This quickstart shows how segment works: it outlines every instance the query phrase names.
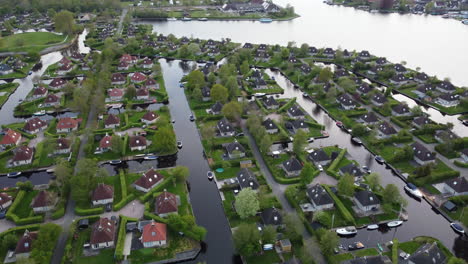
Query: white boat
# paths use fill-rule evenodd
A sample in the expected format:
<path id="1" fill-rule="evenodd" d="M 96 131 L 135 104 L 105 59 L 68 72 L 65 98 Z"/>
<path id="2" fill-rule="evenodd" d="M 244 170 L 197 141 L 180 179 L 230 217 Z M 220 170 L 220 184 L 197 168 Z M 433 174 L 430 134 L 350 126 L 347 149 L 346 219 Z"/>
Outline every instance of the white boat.
<path id="1" fill-rule="evenodd" d="M 170 17 L 172 18 L 167 18 L 167 21 L 176 21 L 178 20 L 174 17 Z"/>
<path id="2" fill-rule="evenodd" d="M 387 222 L 387 226 L 391 228 L 394 227 L 400 226 L 403 222 L 404 221 L 399 221 L 399 220 L 397 221 L 392 221 L 388 223 Z"/>
<path id="3" fill-rule="evenodd" d="M 340 235 L 346 236 L 347 235 L 353 235 L 357 233 L 357 231 L 355 227 L 347 227 L 345 228 L 340 228 L 336 230 L 336 233 Z"/>
<path id="4" fill-rule="evenodd" d="M 379 228 L 380 227 L 376 224 L 371 224 L 373 225 L 368 225 L 367 228 L 369 230 L 374 230 Z"/>
<path id="5" fill-rule="evenodd" d="M 199 18 L 198 21 L 208 21 L 208 19 L 206 18 Z"/>
<path id="6" fill-rule="evenodd" d="M 193 19 L 191 18 L 185 17 L 180 20 L 184 21 L 190 21 Z"/>
<path id="7" fill-rule="evenodd" d="M 46 111 L 45 110 L 41 110 L 41 111 L 36 112 L 32 115 L 37 116 L 42 116 L 46 114 Z"/>
<path id="8" fill-rule="evenodd" d="M 449 225 L 455 230 L 454 231 L 458 232 L 456 233 L 464 234 L 465 232 L 463 228 L 460 224 L 454 222 Z"/>
<path id="9" fill-rule="evenodd" d="M 144 157 L 147 155 L 145 154 L 138 154 L 134 156 L 138 158 Z"/>
<path id="10" fill-rule="evenodd" d="M 214 179 L 214 173 L 212 171 L 208 171 L 207 174 L 207 176 L 210 181 Z"/>
<path id="11" fill-rule="evenodd" d="M 411 183 L 409 183 L 404 187 L 405 191 L 409 192 L 411 195 L 417 198 L 422 198 L 423 196 L 422 192 L 413 184 Z"/>
<path id="12" fill-rule="evenodd" d="M 266 95 L 265 93 L 255 93 L 254 96 L 257 97 L 262 97 Z"/>
<path id="13" fill-rule="evenodd" d="M 21 172 L 11 172 L 7 174 L 7 177 L 12 178 L 14 178 L 19 176 L 23 173 Z"/>
<path id="14" fill-rule="evenodd" d="M 157 156 L 153 155 L 147 155 L 149 156 L 145 156 L 144 159 L 147 160 L 154 160 L 158 158 Z"/>
<path id="15" fill-rule="evenodd" d="M 468 25 L 468 19 L 464 19 L 463 21 L 462 19 L 462 23 L 466 25 Z"/>

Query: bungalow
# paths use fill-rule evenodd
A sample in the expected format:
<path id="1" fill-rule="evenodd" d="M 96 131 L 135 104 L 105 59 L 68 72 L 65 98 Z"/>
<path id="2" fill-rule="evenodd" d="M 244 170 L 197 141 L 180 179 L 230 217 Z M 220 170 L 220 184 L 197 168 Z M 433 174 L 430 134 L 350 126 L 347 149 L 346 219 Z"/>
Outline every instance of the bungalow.
<path id="1" fill-rule="evenodd" d="M 339 175 L 343 176 L 346 174 L 348 174 L 356 178 L 360 178 L 364 176 L 364 174 L 360 168 L 353 163 L 351 163 L 347 165 L 340 168 L 338 174 L 339 172 Z"/>
<path id="2" fill-rule="evenodd" d="M 255 60 L 263 62 L 267 62 L 270 58 L 269 54 L 265 52 L 257 51 L 255 55 Z"/>
<path id="3" fill-rule="evenodd" d="M 152 60 L 148 58 L 144 58 L 141 63 L 141 67 L 145 69 L 151 69 L 153 66 L 153 62 Z"/>
<path id="4" fill-rule="evenodd" d="M 338 97 L 337 96 L 336 102 L 340 104 L 343 109 L 348 110 L 354 109 L 356 106 L 354 103 L 354 102 L 349 94 L 346 93 L 342 95 Z"/>
<path id="5" fill-rule="evenodd" d="M 265 128 L 267 133 L 269 134 L 273 134 L 278 133 L 279 130 L 277 125 L 269 118 L 268 118 L 262 122 L 262 124 Z"/>
<path id="6" fill-rule="evenodd" d="M 316 149 L 318 150 L 314 150 L 308 154 L 307 158 L 317 166 L 318 165 L 324 166 L 328 165 L 331 161 L 331 159 L 326 152 L 322 149 Z"/>
<path id="7" fill-rule="evenodd" d="M 221 137 L 227 137 L 234 136 L 235 132 L 235 130 L 234 128 L 228 120 L 224 117 L 224 118 L 220 120 L 217 124 L 217 128 L 219 132 Z"/>
<path id="8" fill-rule="evenodd" d="M 123 97 L 123 91 L 122 89 L 114 88 L 113 89 L 109 89 L 107 92 L 109 97 L 111 101 L 121 101 Z"/>
<path id="9" fill-rule="evenodd" d="M 388 138 L 392 136 L 393 135 L 397 134 L 397 131 L 394 129 L 395 128 L 385 121 L 383 121 L 378 127 L 378 131 L 377 138 Z"/>
<path id="10" fill-rule="evenodd" d="M 372 75 L 376 75 L 380 72 L 384 71 L 384 68 L 381 66 L 374 66 L 370 68 L 367 72 L 367 73 Z"/>
<path id="11" fill-rule="evenodd" d="M 418 116 L 420 117 L 415 117 L 412 122 L 412 124 L 416 127 L 420 129 L 424 127 L 426 125 L 431 124 L 431 120 L 428 117 L 424 116 Z"/>
<path id="12" fill-rule="evenodd" d="M 114 85 L 122 85 L 126 83 L 126 79 L 124 75 L 120 73 L 113 73 L 111 79 L 111 84 Z"/>
<path id="13" fill-rule="evenodd" d="M 394 67 L 395 72 L 398 74 L 402 74 L 407 73 L 407 71 L 406 67 L 401 64 L 395 64 Z"/>
<path id="14" fill-rule="evenodd" d="M 407 83 L 408 82 L 408 78 L 402 74 L 398 74 L 396 75 L 391 78 L 390 79 L 390 83 L 394 84 L 395 85 L 402 85 Z"/>
<path id="15" fill-rule="evenodd" d="M 242 48 L 247 49 L 252 49 L 253 47 L 254 46 L 250 43 L 245 43 Z"/>
<path id="16" fill-rule="evenodd" d="M 334 78 L 337 79 L 338 79 L 342 77 L 347 77 L 349 75 L 347 71 L 343 69 L 340 68 L 340 69 L 335 70 L 334 74 Z"/>
<path id="17" fill-rule="evenodd" d="M 300 129 L 301 130 L 307 133 L 309 132 L 309 128 L 307 123 L 303 120 L 301 119 L 297 119 L 289 122 L 286 122 L 285 126 L 289 129 L 292 129 L 293 131 L 293 133 L 297 133 Z"/>
<path id="18" fill-rule="evenodd" d="M 44 97 L 48 94 L 48 90 L 43 86 L 40 86 L 34 89 L 31 97 L 33 98 L 31 99 L 39 99 Z"/>
<path id="19" fill-rule="evenodd" d="M 96 206 L 109 204 L 113 202 L 113 200 L 114 190 L 112 186 L 101 183 L 100 182 L 94 191 L 93 190 L 92 197 L 92 202 L 93 206 Z"/>
<path id="20" fill-rule="evenodd" d="M 358 56 L 361 60 L 369 60 L 371 56 L 369 52 L 365 50 L 364 50 L 360 52 Z"/>
<path id="21" fill-rule="evenodd" d="M 159 35 L 157 38 L 157 42 L 162 43 L 167 41 L 167 37 L 163 36 L 164 35 Z"/>
<path id="22" fill-rule="evenodd" d="M 145 137 L 139 135 L 137 136 L 131 136 L 129 140 L 129 144 L 131 152 L 132 151 L 137 151 L 135 150 L 141 151 L 146 149 L 147 147 L 147 141 Z"/>
<path id="23" fill-rule="evenodd" d="M 0 210 L 4 210 L 11 206 L 13 200 L 12 196 L 4 192 L 0 193 Z"/>
<path id="24" fill-rule="evenodd" d="M 372 192 L 368 190 L 362 190 L 355 193 L 353 199 L 354 204 L 356 205 L 358 209 L 365 212 L 370 212 L 368 211 L 379 209 L 380 207 L 380 202 L 376 195 Z"/>
<path id="25" fill-rule="evenodd" d="M 74 68 L 72 64 L 66 64 L 57 69 L 57 74 L 60 75 L 65 75 L 67 73 L 71 72 L 73 69 Z"/>
<path id="26" fill-rule="evenodd" d="M 159 84 L 152 78 L 147 78 L 144 84 L 146 88 L 151 89 L 159 89 Z"/>
<path id="27" fill-rule="evenodd" d="M 221 114 L 223 106 L 223 104 L 218 101 L 207 111 L 213 115 L 217 115 Z"/>
<path id="28" fill-rule="evenodd" d="M 455 196 L 468 195 L 468 183 L 467 179 L 463 176 L 461 176 L 456 178 L 447 180 L 443 182 L 442 189 L 444 193 L 449 194 L 452 196 Z"/>
<path id="29" fill-rule="evenodd" d="M 183 36 L 180 40 L 180 42 L 184 44 L 188 44 L 190 41 L 190 39 L 184 36 L 184 38 Z"/>
<path id="30" fill-rule="evenodd" d="M 28 258 L 32 249 L 33 242 L 36 240 L 38 236 L 38 232 L 30 232 L 26 229 L 23 235 L 18 241 L 16 245 L 15 252 L 15 256 L 17 260 L 23 258 Z"/>
<path id="31" fill-rule="evenodd" d="M 159 115 L 151 111 L 149 111 L 145 113 L 141 119 L 141 123 L 142 122 L 148 125 L 149 124 L 155 123 L 159 118 Z"/>
<path id="32" fill-rule="evenodd" d="M 137 90 L 136 95 L 136 99 L 139 100 L 148 100 L 149 98 L 149 90 L 146 88 L 141 88 Z"/>
<path id="33" fill-rule="evenodd" d="M 278 227 L 282 227 L 283 225 L 282 216 L 279 210 L 273 207 L 271 208 L 267 208 L 261 211 L 260 213 L 260 217 L 264 226 L 270 225 L 273 226 Z"/>
<path id="34" fill-rule="evenodd" d="M 243 145 L 236 141 L 231 143 L 230 143 L 225 146 L 228 156 L 231 159 L 236 159 L 245 157 L 246 151 Z"/>
<path id="35" fill-rule="evenodd" d="M 259 184 L 254 174 L 247 168 L 242 168 L 237 174 L 237 178 L 240 188 L 240 189 L 251 188 L 252 190 L 256 190 L 259 188 Z"/>
<path id="36" fill-rule="evenodd" d="M 22 137 L 23 136 L 19 133 L 13 130 L 8 128 L 5 134 L 0 142 L 0 145 L 4 147 L 15 146 L 19 143 Z"/>
<path id="37" fill-rule="evenodd" d="M 266 97 L 263 101 L 263 103 L 265 107 L 266 108 L 270 110 L 275 109 L 277 109 L 279 107 L 279 103 L 275 100 L 273 96 L 269 96 L 271 97 Z"/>
<path id="38" fill-rule="evenodd" d="M 435 87 L 431 84 L 425 84 L 421 86 L 420 86 L 415 90 L 413 91 L 418 97 L 423 98 L 429 95 L 427 94 L 435 90 Z"/>
<path id="39" fill-rule="evenodd" d="M 294 177 L 299 176 L 300 172 L 301 173 L 303 165 L 297 159 L 293 157 L 288 160 L 284 161 L 281 165 L 281 167 L 284 171 L 286 173 L 286 177 Z"/>
<path id="40" fill-rule="evenodd" d="M 437 103 L 445 107 L 452 107 L 456 106 L 460 103 L 460 99 L 459 95 L 456 95 L 444 93 L 445 94 L 441 94 L 436 100 L 436 104 Z"/>
<path id="41" fill-rule="evenodd" d="M 48 94 L 44 101 L 43 106 L 44 107 L 52 107 L 60 105 L 61 98 L 58 96 L 54 94 Z"/>
<path id="42" fill-rule="evenodd" d="M 414 78 L 414 80 L 420 83 L 424 83 L 428 81 L 429 79 L 429 77 L 426 73 L 422 72 L 423 73 L 418 73 Z"/>
<path id="43" fill-rule="evenodd" d="M 344 50 L 343 51 L 343 56 L 344 58 L 348 58 L 351 57 L 351 53 L 346 49 Z"/>
<path id="44" fill-rule="evenodd" d="M 447 143 L 455 139 L 457 139 L 459 138 L 456 134 L 449 130 L 437 130 L 434 135 L 434 138 L 440 143 Z"/>
<path id="45" fill-rule="evenodd" d="M 5 75 L 13 73 L 13 70 L 9 65 L 5 64 L 0 64 L 0 75 Z"/>
<path id="46" fill-rule="evenodd" d="M 385 59 L 387 58 L 381 57 L 377 59 L 376 62 L 377 65 L 384 65 L 388 64 L 388 61 Z"/>
<path id="47" fill-rule="evenodd" d="M 326 190 L 319 184 L 314 184 L 316 185 L 309 186 L 307 187 L 306 194 L 312 206 L 312 211 L 320 211 L 334 208 L 334 204 L 333 200 Z"/>
<path id="48" fill-rule="evenodd" d="M 144 248 L 162 247 L 166 245 L 167 243 L 167 229 L 166 225 L 167 224 L 154 222 L 154 220 L 151 220 L 151 223 L 145 225 L 142 230 L 140 240 L 143 245 Z"/>
<path id="49" fill-rule="evenodd" d="M 266 52 L 267 49 L 267 45 L 265 44 L 260 44 L 257 49 L 259 51 Z"/>
<path id="50" fill-rule="evenodd" d="M 444 82 L 439 83 L 436 87 L 437 90 L 443 93 L 453 94 L 456 90 L 455 86 L 451 83 L 447 81 L 442 81 Z"/>
<path id="51" fill-rule="evenodd" d="M 202 99 L 204 102 L 212 100 L 211 99 L 211 93 L 210 88 L 206 87 L 203 87 L 201 91 L 202 93 Z"/>
<path id="52" fill-rule="evenodd" d="M 460 151 L 461 152 L 460 156 L 466 164 L 467 162 L 468 164 L 468 148 L 466 148 Z"/>
<path id="53" fill-rule="evenodd" d="M 137 62 L 137 58 L 134 56 L 132 56 L 128 54 L 123 54 L 120 59 L 120 62 L 124 62 L 131 65 L 135 64 Z"/>
<path id="54" fill-rule="evenodd" d="M 291 107 L 287 110 L 287 112 L 289 117 L 297 119 L 303 119 L 305 117 L 305 113 L 303 112 L 301 108 L 296 105 L 295 105 Z"/>
<path id="55" fill-rule="evenodd" d="M 357 121 L 367 125 L 371 125 L 376 123 L 380 121 L 374 112 L 370 112 L 368 113 L 363 115 L 358 118 Z"/>
<path id="56" fill-rule="evenodd" d="M 310 66 L 307 64 L 302 64 L 300 68 L 302 72 L 302 74 L 306 75 L 311 73 L 311 69 L 312 70 Z"/>
<path id="57" fill-rule="evenodd" d="M 410 145 L 412 147 L 414 155 L 414 159 L 420 166 L 435 162 L 436 154 L 430 151 L 423 145 L 418 142 L 414 143 Z"/>
<path id="58" fill-rule="evenodd" d="M 61 67 L 65 65 L 68 65 L 72 63 L 68 58 L 64 57 L 62 57 L 62 59 L 56 64 L 60 67 Z"/>
<path id="59" fill-rule="evenodd" d="M 60 78 L 55 78 L 50 82 L 49 87 L 53 90 L 57 90 L 63 88 L 67 83 L 68 82 Z"/>
<path id="60" fill-rule="evenodd" d="M 120 71 L 125 71 L 129 70 L 130 66 L 127 62 L 122 61 L 118 63 L 117 70 Z"/>
<path id="61" fill-rule="evenodd" d="M 68 117 L 64 117 L 59 119 L 57 124 L 56 127 L 57 133 L 68 133 L 77 130 L 79 125 L 81 121 L 81 119 L 79 119 Z"/>
<path id="62" fill-rule="evenodd" d="M 138 190 L 146 193 L 148 192 L 162 182 L 164 178 L 163 175 L 151 168 L 151 169 L 144 173 L 143 173 L 141 177 L 133 183 L 134 187 Z"/>
<path id="63" fill-rule="evenodd" d="M 335 51 L 331 48 L 326 48 L 323 53 L 324 56 L 330 58 L 334 58 L 335 56 Z"/>
<path id="64" fill-rule="evenodd" d="M 132 83 L 140 83 L 146 80 L 147 77 L 143 74 L 139 72 L 138 72 L 131 74 L 131 79 Z"/>
<path id="65" fill-rule="evenodd" d="M 106 134 L 100 141 L 99 144 L 99 150 L 103 152 L 107 152 L 107 151 L 111 150 L 111 144 L 112 136 L 110 136 Z"/>
<path id="66" fill-rule="evenodd" d="M 104 121 L 104 127 L 107 129 L 115 129 L 115 128 L 120 126 L 120 120 L 119 116 L 113 114 L 109 114 L 105 120 Z"/>
<path id="67" fill-rule="evenodd" d="M 161 194 L 156 197 L 155 202 L 155 213 L 161 217 L 165 217 L 171 214 L 178 214 L 178 207 L 180 203 L 180 198 L 178 198 L 175 194 L 168 192 L 165 189 Z"/>
<path id="68" fill-rule="evenodd" d="M 33 118 L 32 118 L 26 121 L 25 125 L 23 126 L 23 130 L 28 133 L 30 134 L 34 134 L 39 132 L 47 127 L 47 122 L 46 122 L 42 120 L 37 117 Z"/>
<path id="69" fill-rule="evenodd" d="M 407 116 L 411 115 L 411 113 L 409 107 L 405 104 L 398 104 L 392 108 L 392 115 L 395 116 Z"/>
<path id="70" fill-rule="evenodd" d="M 113 220 L 106 218 L 101 218 L 92 225 L 91 229 L 90 245 L 92 249 L 99 249 L 113 247 L 115 240 L 115 228 L 116 224 Z"/>
<path id="71" fill-rule="evenodd" d="M 210 39 L 206 42 L 206 46 L 210 48 L 213 48 L 217 46 L 217 42 L 211 39 Z"/>
<path id="72" fill-rule="evenodd" d="M 310 55 L 316 55 L 318 53 L 318 49 L 315 47 L 309 47 L 308 51 Z"/>
<path id="73" fill-rule="evenodd" d="M 35 214 L 48 212 L 52 210 L 57 202 L 57 197 L 52 193 L 45 190 L 41 190 L 35 197 L 32 201 L 31 206 Z"/>
<path id="74" fill-rule="evenodd" d="M 263 78 L 259 77 L 261 78 L 257 78 L 253 79 L 253 89 L 256 90 L 267 89 L 268 87 L 267 83 L 266 82 Z"/>
<path id="75" fill-rule="evenodd" d="M 57 139 L 56 144 L 56 148 L 54 151 L 54 153 L 55 155 L 68 154 L 71 152 L 71 141 L 65 138 L 60 137 L 60 138 Z"/>
<path id="76" fill-rule="evenodd" d="M 364 82 L 355 90 L 361 95 L 365 95 L 371 91 L 373 90 L 373 86 L 370 86 L 368 83 Z"/>
<path id="77" fill-rule="evenodd" d="M 14 167 L 23 165 L 27 165 L 32 163 L 33 157 L 34 152 L 33 149 L 27 146 L 20 146 L 14 150 L 14 155 L 11 161 L 11 165 Z"/>
<path id="78" fill-rule="evenodd" d="M 431 243 L 427 243 L 421 246 L 413 253 L 411 255 L 408 259 L 408 264 L 425 264 L 429 263 L 434 264 L 443 264 L 447 263 L 447 258 L 441 249 L 437 246 L 437 242 L 433 242 Z"/>

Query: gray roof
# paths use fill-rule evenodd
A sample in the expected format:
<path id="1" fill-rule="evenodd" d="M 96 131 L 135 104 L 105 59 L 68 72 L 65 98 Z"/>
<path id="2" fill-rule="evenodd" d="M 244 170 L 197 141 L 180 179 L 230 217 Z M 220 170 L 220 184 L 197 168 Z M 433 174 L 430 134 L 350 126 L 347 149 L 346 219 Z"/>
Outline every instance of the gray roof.
<path id="1" fill-rule="evenodd" d="M 263 210 L 260 214 L 262 221 L 264 225 L 273 225 L 277 226 L 278 225 L 282 225 L 282 216 L 279 211 L 279 210 L 273 207 L 274 208 L 268 208 Z"/>
<path id="2" fill-rule="evenodd" d="M 323 149 L 318 149 L 308 154 L 308 159 L 312 161 L 319 162 L 323 161 L 327 161 L 331 160 L 331 159 Z"/>
<path id="3" fill-rule="evenodd" d="M 304 112 L 296 105 L 293 106 L 288 109 L 288 113 L 292 116 L 298 117 L 300 116 L 304 116 Z"/>
<path id="4" fill-rule="evenodd" d="M 242 168 L 238 173 L 237 176 L 238 182 L 241 188 L 241 189 L 250 187 L 251 189 L 255 190 L 259 188 L 259 184 L 255 176 L 250 170 L 246 168 Z"/>
<path id="5" fill-rule="evenodd" d="M 263 121 L 262 125 L 268 130 L 273 129 L 278 129 L 277 125 L 269 118 L 264 121 Z"/>
<path id="6" fill-rule="evenodd" d="M 346 174 L 346 173 L 356 177 L 360 177 L 363 176 L 363 172 L 361 171 L 359 167 L 358 167 L 353 163 L 351 163 L 347 165 L 340 168 L 339 170 L 344 174 Z"/>
<path id="7" fill-rule="evenodd" d="M 0 71 L 9 71 L 13 69 L 9 66 L 10 65 L 5 64 L 0 64 Z"/>
<path id="8" fill-rule="evenodd" d="M 224 117 L 224 118 L 219 121 L 217 126 L 220 131 L 224 133 L 229 132 L 233 132 L 234 130 L 234 128 L 230 122 Z"/>
<path id="9" fill-rule="evenodd" d="M 226 145 L 226 149 L 228 153 L 234 153 L 232 152 L 237 151 L 245 153 L 245 148 L 239 142 L 235 141 L 236 142 L 228 143 L 230 144 Z"/>
<path id="10" fill-rule="evenodd" d="M 303 165 L 295 158 L 294 157 L 287 160 L 282 163 L 282 164 L 286 171 L 287 170 L 289 172 L 299 171 L 302 170 Z"/>
<path id="11" fill-rule="evenodd" d="M 436 242 L 434 242 L 429 244 L 429 243 L 423 245 L 410 256 L 408 260 L 415 264 L 441 264 L 445 263 L 446 257 L 443 253 L 438 247 Z"/>
<path id="12" fill-rule="evenodd" d="M 308 128 L 308 127 L 307 123 L 303 120 L 297 119 L 298 120 L 294 120 L 290 122 L 287 123 L 290 123 L 292 127 L 296 128 L 294 129 Z"/>
<path id="13" fill-rule="evenodd" d="M 273 96 L 269 96 L 271 97 L 266 97 L 263 101 L 266 106 L 280 105 L 279 104 L 276 100 L 275 100 Z"/>
<path id="14" fill-rule="evenodd" d="M 309 198 L 309 199 L 313 201 L 315 205 L 319 206 L 324 205 L 331 204 L 333 203 L 333 199 L 331 197 L 327 192 L 321 185 L 317 184 L 307 188 L 307 194 Z"/>
<path id="15" fill-rule="evenodd" d="M 400 114 L 405 114 L 410 112 L 410 111 L 409 107 L 405 104 L 399 104 L 395 106 L 392 108 L 392 112 L 393 111 Z"/>
<path id="16" fill-rule="evenodd" d="M 384 122 L 381 123 L 378 128 L 383 134 L 389 135 L 396 134 L 397 132 L 391 125 L 384 121 Z"/>
<path id="17" fill-rule="evenodd" d="M 445 183 L 458 193 L 468 192 L 468 182 L 465 177 L 461 176 L 462 177 L 459 177 L 445 181 Z"/>
<path id="18" fill-rule="evenodd" d="M 444 81 L 438 85 L 438 87 L 447 91 L 453 91 L 455 90 L 455 86 L 449 82 L 445 81 Z"/>
<path id="19" fill-rule="evenodd" d="M 417 117 L 413 119 L 413 123 L 414 123 L 420 126 L 428 124 L 432 123 L 431 122 L 431 120 L 425 116 L 419 116 L 421 117 Z"/>
<path id="20" fill-rule="evenodd" d="M 368 113 L 363 115 L 359 118 L 368 123 L 373 123 L 379 121 L 378 117 L 377 116 L 374 112 L 370 112 Z"/>
<path id="21" fill-rule="evenodd" d="M 412 150 L 413 148 L 414 156 L 416 157 L 420 160 L 425 161 L 430 161 L 435 160 L 435 158 L 436 154 L 430 151 L 423 145 L 418 142 L 414 142 L 416 143 L 411 144 Z"/>
<path id="22" fill-rule="evenodd" d="M 356 192 L 354 196 L 363 206 L 368 206 L 377 205 L 380 203 L 379 200 L 376 195 L 372 192 L 368 190 L 361 190 L 363 191 Z"/>
<path id="23" fill-rule="evenodd" d="M 221 112 L 222 108 L 223 108 L 223 104 L 219 102 L 217 102 L 211 107 L 211 111 L 214 112 Z"/>
<path id="24" fill-rule="evenodd" d="M 210 97 L 211 95 L 211 93 L 210 88 L 206 87 L 203 87 L 201 91 L 202 92 L 202 96 L 205 97 Z"/>
<path id="25" fill-rule="evenodd" d="M 388 101 L 386 97 L 382 94 L 378 92 L 374 94 L 372 98 L 372 101 L 382 104 L 386 103 Z"/>
<path id="26" fill-rule="evenodd" d="M 354 102 L 349 94 L 346 93 L 342 95 L 337 98 L 338 101 L 343 105 L 349 106 L 354 105 Z"/>
<path id="27" fill-rule="evenodd" d="M 369 92 L 374 88 L 371 86 L 367 83 L 364 82 L 356 89 L 362 93 L 366 94 L 367 93 Z"/>

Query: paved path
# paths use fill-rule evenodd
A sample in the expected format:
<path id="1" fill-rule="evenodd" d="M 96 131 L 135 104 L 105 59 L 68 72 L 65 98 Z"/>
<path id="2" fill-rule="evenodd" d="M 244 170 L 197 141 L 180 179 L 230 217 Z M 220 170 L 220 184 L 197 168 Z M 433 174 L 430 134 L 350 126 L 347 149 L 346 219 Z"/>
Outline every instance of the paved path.
<path id="1" fill-rule="evenodd" d="M 122 14 L 121 14 L 118 26 L 117 33 L 116 35 L 119 36 L 121 35 L 123 24 L 123 20 L 124 20 L 126 15 L 128 11 L 127 7 L 122 10 Z"/>
<path id="2" fill-rule="evenodd" d="M 130 256 L 131 251 L 132 239 L 133 233 L 130 232 L 126 234 L 126 236 L 124 246 L 123 254 L 125 257 L 126 258 L 129 254 Z"/>

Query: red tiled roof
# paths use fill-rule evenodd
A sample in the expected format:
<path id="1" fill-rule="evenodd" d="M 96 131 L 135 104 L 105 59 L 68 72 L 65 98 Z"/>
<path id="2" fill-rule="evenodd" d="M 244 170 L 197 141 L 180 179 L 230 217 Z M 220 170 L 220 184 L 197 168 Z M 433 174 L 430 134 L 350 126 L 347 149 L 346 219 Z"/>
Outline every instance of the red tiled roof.
<path id="1" fill-rule="evenodd" d="M 31 159 L 33 155 L 33 149 L 28 147 L 29 146 L 21 146 L 15 149 L 15 153 L 12 160 L 15 161 L 26 161 Z"/>
<path id="2" fill-rule="evenodd" d="M 159 116 L 153 112 L 149 111 L 150 112 L 146 112 L 142 118 L 142 120 L 152 121 L 156 119 Z"/>
<path id="3" fill-rule="evenodd" d="M 121 63 L 122 61 L 127 62 L 131 62 L 135 60 L 135 57 L 128 54 L 123 54 L 120 59 Z"/>
<path id="4" fill-rule="evenodd" d="M 25 131 L 29 132 L 34 131 L 40 128 L 46 127 L 47 125 L 47 123 L 36 117 L 34 118 L 27 120 L 23 128 Z"/>
<path id="5" fill-rule="evenodd" d="M 148 96 L 149 94 L 149 92 L 147 88 L 141 88 L 137 90 L 136 95 L 139 96 Z"/>
<path id="6" fill-rule="evenodd" d="M 150 65 L 154 63 L 153 62 L 151 59 L 148 58 L 145 58 L 142 62 L 142 64 L 146 65 Z"/>
<path id="7" fill-rule="evenodd" d="M 148 78 L 145 83 L 145 85 L 150 86 L 151 85 L 155 85 L 156 83 L 157 82 L 153 79 L 151 78 Z"/>
<path id="8" fill-rule="evenodd" d="M 116 82 L 125 81 L 125 78 L 123 74 L 119 73 L 114 73 L 111 78 L 111 82 Z"/>
<path id="9" fill-rule="evenodd" d="M 132 136 L 131 138 L 130 136 L 129 143 L 130 147 L 146 146 L 147 145 L 146 138 L 142 136 Z"/>
<path id="10" fill-rule="evenodd" d="M 63 65 L 57 70 L 62 71 L 67 71 L 71 69 L 72 67 L 72 65 L 70 64 L 65 64 Z"/>
<path id="11" fill-rule="evenodd" d="M 43 102 L 48 103 L 54 103 L 59 101 L 60 99 L 61 98 L 54 94 L 49 94 L 45 99 L 45 101 Z"/>
<path id="12" fill-rule="evenodd" d="M 33 208 L 37 208 L 42 207 L 49 206 L 53 204 L 52 198 L 50 193 L 44 190 L 41 190 L 33 200 L 31 204 L 32 209 Z"/>
<path id="13" fill-rule="evenodd" d="M 12 197 L 6 193 L 2 192 L 4 193 L 0 193 L 0 206 L 3 206 L 10 201 L 12 201 Z"/>
<path id="14" fill-rule="evenodd" d="M 60 78 L 54 78 L 49 85 L 49 86 L 54 87 L 58 87 L 67 83 L 66 81 Z"/>
<path id="15" fill-rule="evenodd" d="M 113 194 L 114 192 L 113 187 L 105 184 L 100 183 L 93 192 L 92 196 L 92 200 L 95 201 L 104 200 L 113 198 Z"/>
<path id="16" fill-rule="evenodd" d="M 152 223 L 148 224 L 143 227 L 142 236 L 142 243 L 152 242 L 161 241 L 165 241 L 167 238 L 167 233 L 166 224 L 154 222 L 150 222 Z"/>
<path id="17" fill-rule="evenodd" d="M 111 142 L 112 136 L 107 135 L 101 139 L 100 144 L 99 143 L 100 148 L 109 148 L 111 146 Z"/>
<path id="18" fill-rule="evenodd" d="M 146 80 L 146 76 L 143 74 L 139 72 L 137 72 L 133 74 L 131 78 L 132 80 L 137 82 L 141 82 Z"/>
<path id="19" fill-rule="evenodd" d="M 166 191 L 164 191 L 164 192 L 157 197 L 156 196 L 156 201 L 155 205 L 157 213 L 159 214 L 163 214 L 177 212 L 178 208 L 177 203 L 177 199 L 176 195 Z"/>
<path id="20" fill-rule="evenodd" d="M 58 130 L 62 129 L 66 129 L 73 128 L 77 127 L 79 123 L 80 120 L 81 122 L 81 119 L 76 119 L 69 117 L 63 117 L 65 118 L 60 118 L 58 122 L 56 127 Z"/>
<path id="21" fill-rule="evenodd" d="M 69 140 L 65 138 L 58 138 L 57 141 L 57 149 L 69 149 L 70 147 L 70 142 L 71 144 L 70 140 Z"/>
<path id="22" fill-rule="evenodd" d="M 15 145 L 21 137 L 21 134 L 11 129 L 8 129 L 6 133 L 0 142 L 0 145 Z"/>
<path id="23" fill-rule="evenodd" d="M 90 239 L 90 243 L 92 244 L 96 244 L 114 241 L 115 237 L 115 222 L 107 218 L 100 218 L 99 220 L 95 222 L 92 226 L 92 230 Z"/>
<path id="24" fill-rule="evenodd" d="M 31 252 L 32 248 L 32 245 L 33 241 L 37 239 L 38 233 L 39 232 L 29 232 L 27 229 L 24 234 L 19 240 L 15 249 L 15 252 L 16 254 L 25 253 Z"/>
<path id="25" fill-rule="evenodd" d="M 59 61 L 59 64 L 66 65 L 66 64 L 70 64 L 71 62 L 68 58 L 64 57 Z"/>
<path id="26" fill-rule="evenodd" d="M 120 124 L 120 119 L 117 115 L 109 114 L 105 121 L 104 120 L 105 125 L 109 125 Z"/>
<path id="27" fill-rule="evenodd" d="M 150 169 L 139 178 L 134 184 L 138 186 L 140 186 L 146 189 L 148 189 L 155 185 L 157 183 L 163 180 L 163 175 L 162 175 L 154 170 L 155 169 Z"/>
<path id="28" fill-rule="evenodd" d="M 129 64 L 123 61 L 122 61 L 118 64 L 118 68 L 126 68 L 130 65 Z"/>
<path id="29" fill-rule="evenodd" d="M 35 88 L 33 92 L 33 95 L 43 95 L 47 93 L 47 89 L 43 86 L 38 86 L 40 87 Z"/>
<path id="30" fill-rule="evenodd" d="M 115 88 L 113 89 L 108 90 L 108 93 L 109 97 L 122 97 L 123 95 L 123 91 L 120 89 Z"/>

